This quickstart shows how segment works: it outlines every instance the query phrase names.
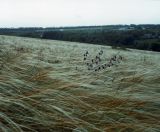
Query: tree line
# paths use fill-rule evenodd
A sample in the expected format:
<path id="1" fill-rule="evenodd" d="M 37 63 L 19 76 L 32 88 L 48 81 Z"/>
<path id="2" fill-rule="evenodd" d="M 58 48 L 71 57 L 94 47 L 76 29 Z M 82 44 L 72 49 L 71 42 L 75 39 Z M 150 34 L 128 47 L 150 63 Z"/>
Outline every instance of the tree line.
<path id="1" fill-rule="evenodd" d="M 48 39 L 61 40 L 75 42 L 89 43 L 96 44 L 105 45 L 109 45 L 113 47 L 131 48 L 145 50 L 160 51 L 160 25 L 135 25 L 131 24 L 133 25 L 118 25 L 98 26 L 89 26 L 69 27 L 63 27 L 55 28 L 57 27 L 45 28 L 40 28 L 42 27 L 34 28 L 9 28 L 11 29 L 5 28 L 0 28 L 0 34 L 3 35 L 10 35 L 26 37 L 31 37 L 35 38 Z"/>
<path id="2" fill-rule="evenodd" d="M 137 30 L 119 31 L 113 31 L 97 30 L 93 31 L 81 30 L 67 30 L 65 31 L 56 31 L 44 32 L 42 38 L 44 39 L 48 39 L 61 40 L 77 42 L 88 43 L 104 45 L 109 45 L 115 47 L 132 48 L 144 50 L 160 51 L 160 31 L 146 30 Z"/>

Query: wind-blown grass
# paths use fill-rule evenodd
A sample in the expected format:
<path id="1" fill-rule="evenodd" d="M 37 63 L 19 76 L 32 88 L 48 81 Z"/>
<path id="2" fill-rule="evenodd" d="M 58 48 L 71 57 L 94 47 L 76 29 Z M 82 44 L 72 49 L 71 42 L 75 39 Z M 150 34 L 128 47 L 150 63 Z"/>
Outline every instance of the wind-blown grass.
<path id="1" fill-rule="evenodd" d="M 117 49 L 113 49 L 109 47 L 101 47 L 94 45 L 90 45 L 57 41 L 51 41 L 14 37 L 0 36 L 0 131 L 5 132 L 21 132 L 25 131 L 36 132 L 73 132 L 128 132 L 132 131 L 139 132 L 158 132 L 160 129 L 160 102 L 160 62 L 159 64 L 160 54 L 155 52 L 149 52 L 134 50 L 119 51 L 120 53 L 125 59 L 117 65 L 97 72 L 92 71 L 88 71 L 83 61 L 83 54 L 86 50 L 90 51 L 88 56 L 92 58 L 99 49 L 103 48 L 104 51 L 103 60 L 108 60 L 113 55 L 117 53 Z"/>

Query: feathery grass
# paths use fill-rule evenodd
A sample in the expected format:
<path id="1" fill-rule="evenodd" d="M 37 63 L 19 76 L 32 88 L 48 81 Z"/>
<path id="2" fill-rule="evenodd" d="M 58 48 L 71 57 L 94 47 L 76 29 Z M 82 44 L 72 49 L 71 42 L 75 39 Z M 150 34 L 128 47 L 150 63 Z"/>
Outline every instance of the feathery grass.
<path id="1" fill-rule="evenodd" d="M 84 49 L 88 50 L 91 58 L 95 56 L 95 54 L 101 47 L 95 45 L 91 45 L 56 41 L 43 40 L 23 38 L 3 36 L 0 36 L 0 49 L 0 131 L 5 132 L 29 132 L 63 132 L 118 132 L 140 132 L 144 131 L 149 132 L 158 132 L 160 129 L 160 103 L 160 90 L 160 62 L 159 64 L 160 57 L 159 53 L 134 50 L 124 50 L 120 51 L 122 55 L 125 59 L 116 66 L 105 69 L 98 72 L 88 71 L 83 61 L 83 57 Z M 117 48 L 116 50 L 109 47 L 103 47 L 104 52 L 102 60 L 109 60 L 111 56 L 117 53 Z"/>

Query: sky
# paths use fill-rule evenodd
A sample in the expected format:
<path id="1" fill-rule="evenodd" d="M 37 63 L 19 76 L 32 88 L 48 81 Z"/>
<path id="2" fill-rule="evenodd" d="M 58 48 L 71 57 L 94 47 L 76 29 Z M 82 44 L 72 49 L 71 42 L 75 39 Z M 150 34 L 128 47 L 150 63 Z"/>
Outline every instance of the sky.
<path id="1" fill-rule="evenodd" d="M 127 24 L 160 24 L 160 0 L 0 0 L 0 27 L 48 27 L 71 26 L 79 26 L 100 25 L 104 25 Z"/>

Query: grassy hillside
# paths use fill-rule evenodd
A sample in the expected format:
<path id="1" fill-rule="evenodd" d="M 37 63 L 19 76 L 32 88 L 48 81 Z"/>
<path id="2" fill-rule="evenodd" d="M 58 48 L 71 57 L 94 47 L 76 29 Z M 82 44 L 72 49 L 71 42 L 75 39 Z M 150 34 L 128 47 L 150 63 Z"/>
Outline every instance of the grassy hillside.
<path id="1" fill-rule="evenodd" d="M 14 37 L 0 36 L 0 131 L 5 132 L 20 132 L 24 131 L 29 132 L 108 132 L 143 132 L 158 132 L 160 129 L 160 77 L 160 53 L 146 51 L 113 49 L 109 47 L 66 42 L 62 41 L 55 41 Z M 101 56 L 101 62 L 96 66 L 88 70 L 86 63 L 90 63 L 100 50 L 104 50 Z M 113 65 L 99 70 L 95 69 L 98 67 L 108 63 L 114 55 L 118 55 L 123 58 L 119 61 L 115 61 Z M 89 53 L 84 61 L 84 54 L 87 50 Z"/>

